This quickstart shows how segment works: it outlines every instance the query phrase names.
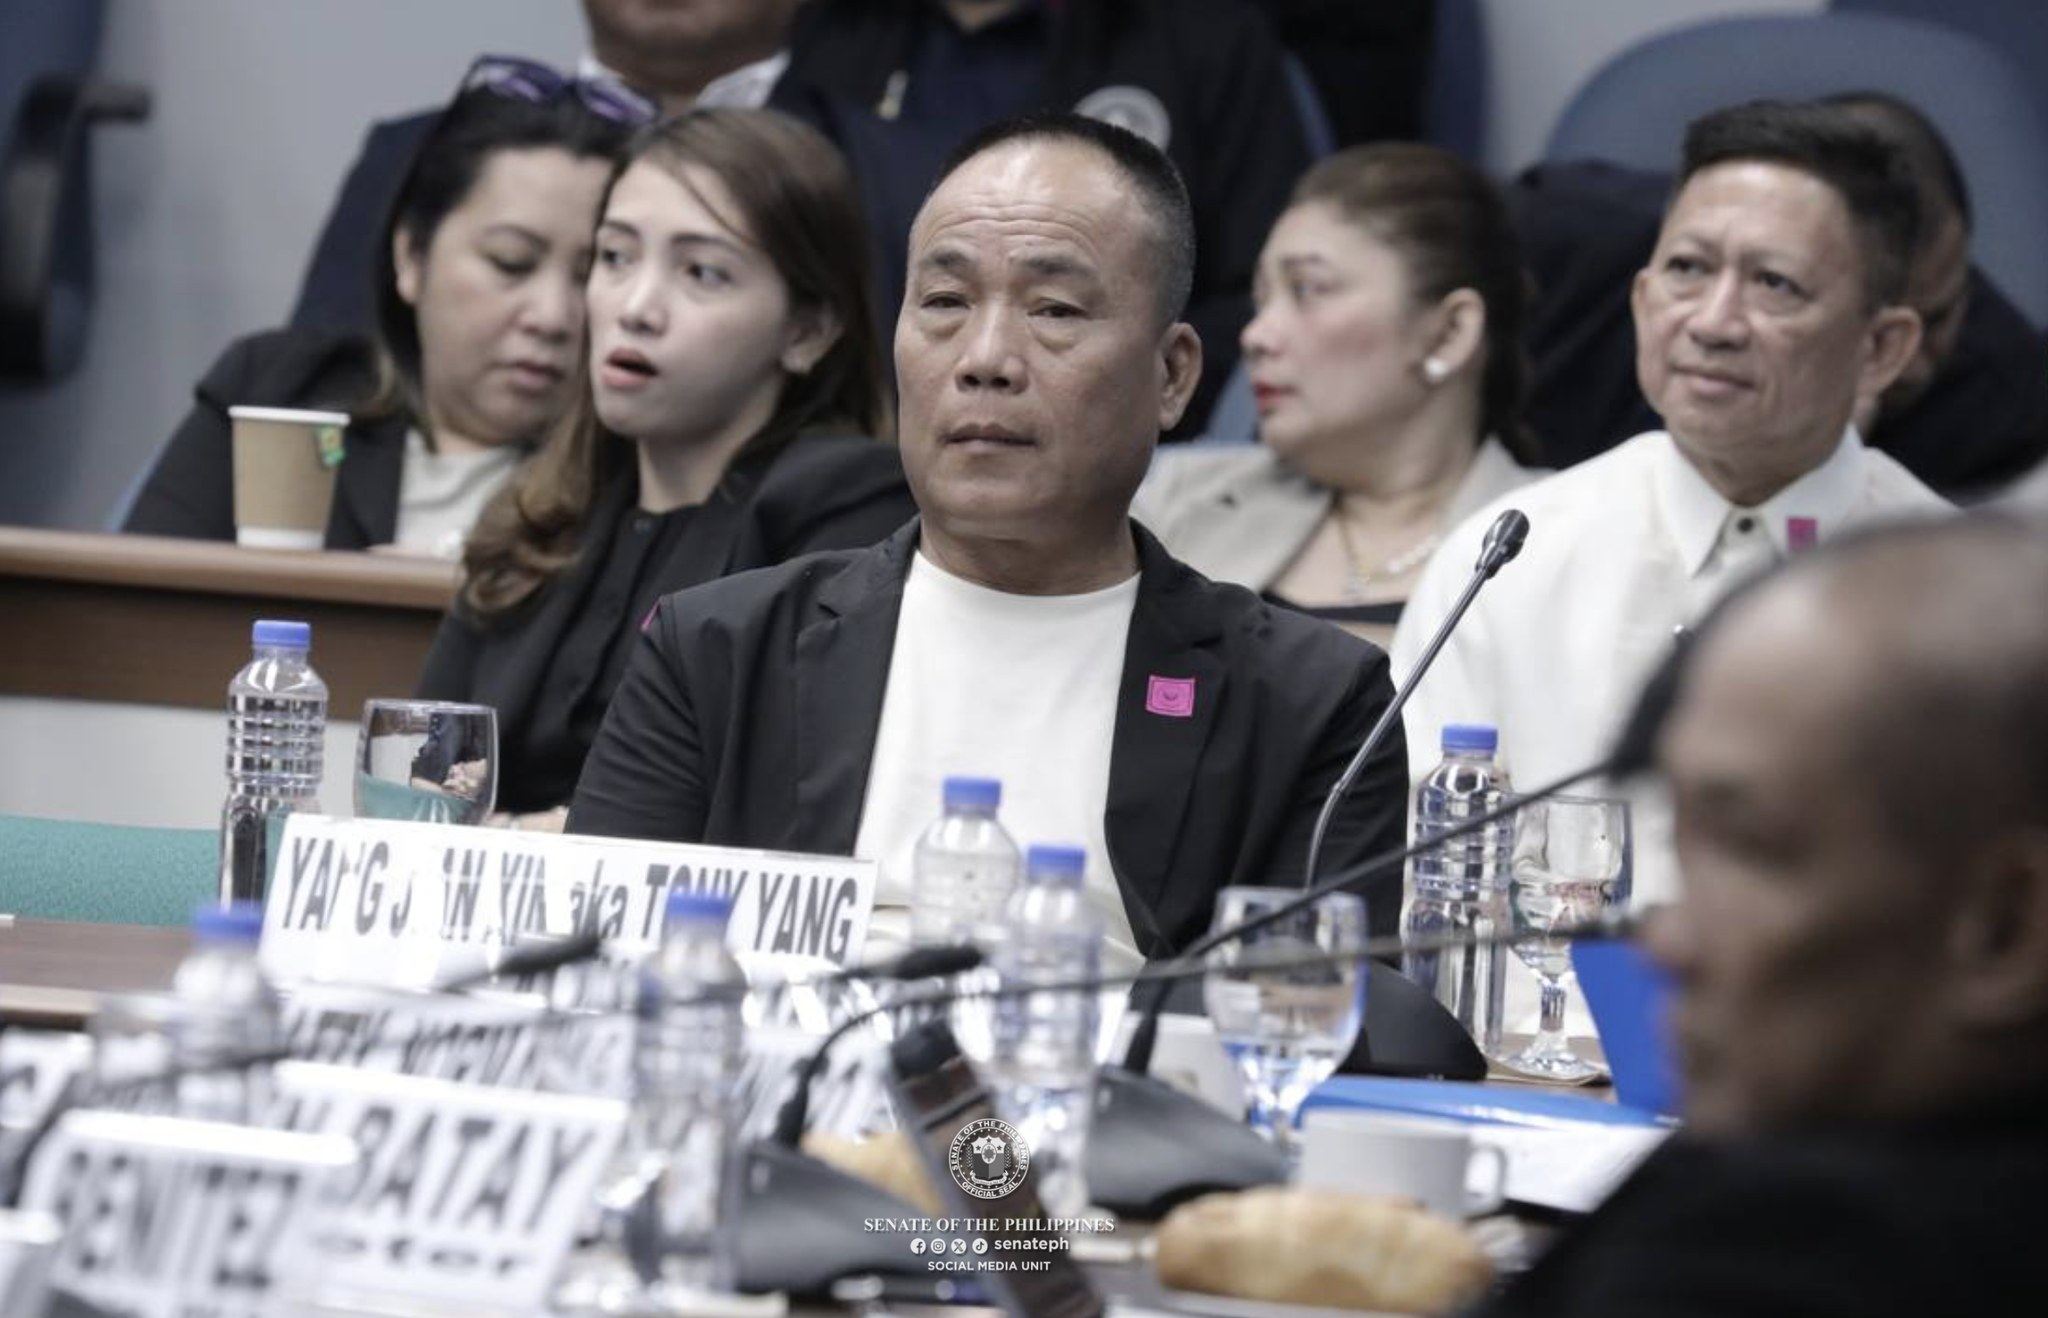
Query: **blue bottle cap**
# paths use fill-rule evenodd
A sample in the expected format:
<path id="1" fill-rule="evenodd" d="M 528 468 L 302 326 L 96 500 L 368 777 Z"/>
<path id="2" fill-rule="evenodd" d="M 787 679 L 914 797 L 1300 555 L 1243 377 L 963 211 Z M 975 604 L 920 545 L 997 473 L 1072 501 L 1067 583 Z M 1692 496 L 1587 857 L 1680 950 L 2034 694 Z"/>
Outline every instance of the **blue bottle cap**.
<path id="1" fill-rule="evenodd" d="M 1000 806 L 1002 789 L 1000 780 L 989 778 L 965 776 L 947 776 L 943 782 L 943 802 L 946 810 L 971 809 L 994 810 Z"/>
<path id="2" fill-rule="evenodd" d="M 665 907 L 665 923 L 712 923 L 723 925 L 729 918 L 733 904 L 730 898 L 718 892 L 673 889 L 667 896 Z"/>
<path id="3" fill-rule="evenodd" d="M 263 906 L 256 901 L 238 901 L 224 905 L 209 903 L 196 908 L 192 923 L 192 931 L 196 941 L 253 944 L 259 941 L 263 924 Z"/>
<path id="4" fill-rule="evenodd" d="M 1068 845 L 1035 844 L 1028 847 L 1026 857 L 1026 873 L 1033 876 L 1045 875 L 1081 877 L 1085 875 L 1087 857 L 1084 848 Z"/>
<path id="5" fill-rule="evenodd" d="M 309 650 L 311 639 L 311 625 L 302 621 L 272 620 L 257 620 L 252 628 L 252 643 L 257 646 L 294 649 L 302 651 Z"/>
<path id="6" fill-rule="evenodd" d="M 1443 753 L 1481 753 L 1490 754 L 1496 751 L 1498 744 L 1498 733 L 1496 727 L 1480 724 L 1447 724 L 1442 729 L 1441 744 Z"/>

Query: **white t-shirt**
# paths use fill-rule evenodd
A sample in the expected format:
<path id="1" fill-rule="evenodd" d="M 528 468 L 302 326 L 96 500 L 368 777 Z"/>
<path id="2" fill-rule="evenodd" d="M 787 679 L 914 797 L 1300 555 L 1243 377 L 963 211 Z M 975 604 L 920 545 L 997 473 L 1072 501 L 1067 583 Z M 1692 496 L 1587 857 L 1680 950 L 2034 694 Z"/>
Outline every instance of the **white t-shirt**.
<path id="1" fill-rule="evenodd" d="M 1130 969 L 1141 963 L 1107 851 L 1104 822 L 1117 698 L 1138 578 L 1079 596 L 1029 596 L 992 590 L 951 575 L 918 553 L 907 576 L 854 854 L 880 861 L 877 907 L 869 940 L 870 956 L 887 955 L 906 941 L 915 840 L 941 813 L 943 778 L 964 775 L 999 779 L 1004 787 L 999 819 L 1023 849 L 1037 842 L 1078 845 L 1088 852 L 1087 891 L 1106 928 L 1103 971 Z"/>
<path id="2" fill-rule="evenodd" d="M 481 510 L 517 466 L 525 451 L 515 444 L 459 453 L 429 451 L 421 434 L 414 429 L 406 439 L 393 544 L 408 552 L 452 560 L 460 557 L 465 540 Z"/>

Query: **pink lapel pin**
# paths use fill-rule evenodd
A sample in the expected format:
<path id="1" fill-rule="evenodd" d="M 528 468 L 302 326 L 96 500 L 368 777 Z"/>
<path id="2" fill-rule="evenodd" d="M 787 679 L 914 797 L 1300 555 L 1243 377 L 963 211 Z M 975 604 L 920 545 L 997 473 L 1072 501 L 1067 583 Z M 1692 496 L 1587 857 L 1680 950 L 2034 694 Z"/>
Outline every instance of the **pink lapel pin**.
<path id="1" fill-rule="evenodd" d="M 642 633 L 649 631 L 658 613 L 659 607 L 658 599 L 649 609 L 640 622 L 639 629 Z"/>
<path id="2" fill-rule="evenodd" d="M 1787 544 L 1790 552 L 1798 553 L 1813 549 L 1818 543 L 1818 524 L 1816 518 L 1801 516 L 1793 516 L 1787 518 Z"/>
<path id="3" fill-rule="evenodd" d="M 1148 679 L 1145 707 L 1149 713 L 1171 718 L 1191 718 L 1194 710 L 1196 680 L 1192 678 L 1174 678 L 1151 674 Z"/>

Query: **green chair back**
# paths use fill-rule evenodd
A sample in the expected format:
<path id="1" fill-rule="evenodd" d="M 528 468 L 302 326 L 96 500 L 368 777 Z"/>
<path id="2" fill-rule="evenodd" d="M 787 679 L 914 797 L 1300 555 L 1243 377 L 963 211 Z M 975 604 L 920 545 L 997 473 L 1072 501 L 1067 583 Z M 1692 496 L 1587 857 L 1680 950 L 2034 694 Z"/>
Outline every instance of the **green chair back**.
<path id="1" fill-rule="evenodd" d="M 215 830 L 134 827 L 0 815 L 0 913 L 40 919 L 181 926 L 188 924 L 196 907 L 217 893 L 219 836 Z"/>

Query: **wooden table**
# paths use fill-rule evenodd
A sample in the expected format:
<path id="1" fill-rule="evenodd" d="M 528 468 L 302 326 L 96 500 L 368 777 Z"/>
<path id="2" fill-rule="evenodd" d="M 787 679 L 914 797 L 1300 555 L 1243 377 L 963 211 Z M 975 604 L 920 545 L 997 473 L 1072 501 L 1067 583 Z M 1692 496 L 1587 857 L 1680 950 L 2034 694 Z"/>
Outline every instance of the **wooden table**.
<path id="1" fill-rule="evenodd" d="M 0 923 L 0 1023 L 78 1029 L 92 1015 L 100 995 L 165 990 L 189 947 L 189 931 L 179 928 L 25 920 Z"/>
<path id="2" fill-rule="evenodd" d="M 441 616 L 453 596 L 457 573 L 454 564 L 394 554 L 255 550 L 218 542 L 0 527 L 0 618 L 7 620 L 7 642 L 0 646 L 0 693 L 220 710 L 226 681 L 248 658 L 250 622 L 259 617 L 284 616 L 313 624 L 319 670 L 329 683 L 331 710 L 356 711 L 367 697 L 413 691 Z"/>

